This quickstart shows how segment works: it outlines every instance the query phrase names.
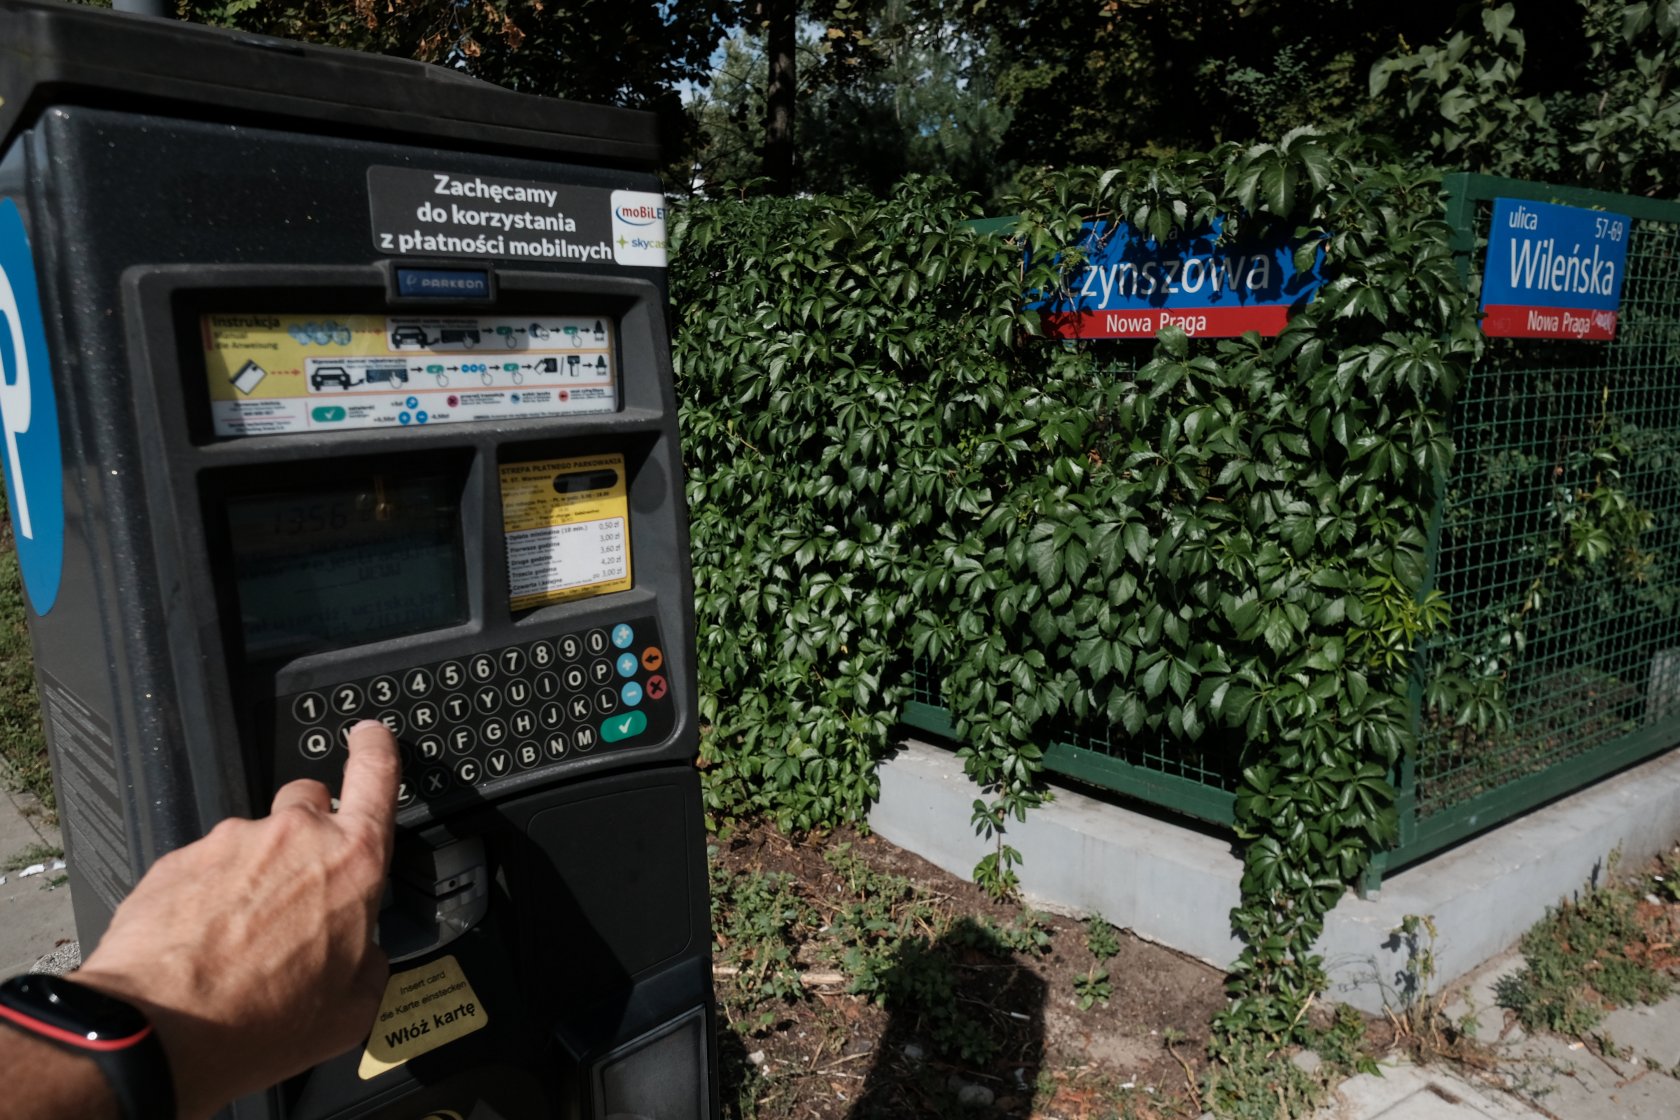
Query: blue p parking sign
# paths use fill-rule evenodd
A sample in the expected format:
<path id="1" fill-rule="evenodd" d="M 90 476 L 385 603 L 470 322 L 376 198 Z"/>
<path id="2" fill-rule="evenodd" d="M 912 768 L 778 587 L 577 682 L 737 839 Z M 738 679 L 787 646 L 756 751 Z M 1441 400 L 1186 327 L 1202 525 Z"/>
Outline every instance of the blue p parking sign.
<path id="1" fill-rule="evenodd" d="M 0 425 L 13 530 L 26 594 L 36 615 L 45 615 L 56 602 L 62 572 L 64 548 L 63 472 L 56 403 L 32 256 L 22 219 L 13 200 L 0 198 Z"/>

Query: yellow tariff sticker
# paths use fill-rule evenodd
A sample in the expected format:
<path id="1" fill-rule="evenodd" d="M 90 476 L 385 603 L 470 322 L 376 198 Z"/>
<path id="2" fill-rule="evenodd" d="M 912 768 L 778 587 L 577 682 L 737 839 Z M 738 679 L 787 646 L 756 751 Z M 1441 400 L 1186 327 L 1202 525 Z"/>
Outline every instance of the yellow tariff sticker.
<path id="1" fill-rule="evenodd" d="M 365 1081 L 488 1025 L 487 1015 L 453 955 L 447 955 L 421 967 L 390 976 L 371 1035 L 359 1065 L 358 1076 Z"/>
<path id="2" fill-rule="evenodd" d="M 618 453 L 595 456 L 502 464 L 500 474 L 511 608 L 517 610 L 629 589 L 632 585 L 628 543 L 628 512 L 624 457 Z"/>
<path id="3" fill-rule="evenodd" d="M 546 314 L 522 317 L 496 316 L 359 315 L 315 316 L 217 313 L 200 316 L 207 391 L 216 435 L 232 437 L 375 428 L 416 429 L 447 423 L 512 420 L 607 412 L 617 408 L 614 325 L 610 319 Z"/>

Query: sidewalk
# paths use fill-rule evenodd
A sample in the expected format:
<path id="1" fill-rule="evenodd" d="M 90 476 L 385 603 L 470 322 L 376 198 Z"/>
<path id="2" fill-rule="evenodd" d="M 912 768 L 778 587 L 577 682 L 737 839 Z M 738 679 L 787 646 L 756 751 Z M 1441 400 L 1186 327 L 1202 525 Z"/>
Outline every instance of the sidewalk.
<path id="1" fill-rule="evenodd" d="M 29 862 L 23 867 L 0 875 L 0 978 L 29 971 L 46 957 L 75 960 L 75 933 L 69 886 L 63 883 L 64 869 L 54 867 L 54 857 L 39 858 L 40 849 L 61 850 L 62 842 L 58 828 L 44 823 L 37 803 L 23 795 L 0 790 L 0 865 L 15 862 L 29 854 Z M 25 873 L 37 865 L 43 869 L 30 875 Z"/>
<path id="2" fill-rule="evenodd" d="M 1314 1120 L 1675 1120 L 1680 1111 L 1680 994 L 1654 1006 L 1610 1012 L 1597 1033 L 1620 1050 L 1617 1059 L 1602 1057 L 1584 1043 L 1548 1035 L 1528 1037 L 1494 998 L 1495 984 L 1522 966 L 1520 955 L 1508 953 L 1480 967 L 1443 1010 L 1456 1023 L 1473 1011 L 1479 1040 L 1489 1048 L 1493 1068 L 1481 1073 L 1443 1062 L 1420 1067 L 1401 1060 L 1383 1064 L 1384 1077 L 1357 1076 L 1339 1086 L 1337 1103 L 1321 1111 Z"/>

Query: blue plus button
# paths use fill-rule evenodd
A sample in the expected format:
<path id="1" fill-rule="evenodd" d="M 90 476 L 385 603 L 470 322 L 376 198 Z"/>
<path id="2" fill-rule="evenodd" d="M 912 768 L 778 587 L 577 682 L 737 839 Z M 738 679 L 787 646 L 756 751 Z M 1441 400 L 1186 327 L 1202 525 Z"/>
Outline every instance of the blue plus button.
<path id="1" fill-rule="evenodd" d="M 611 640 L 614 646 L 622 650 L 628 649 L 634 639 L 634 631 L 628 624 L 620 623 L 614 627 L 611 633 Z"/>
<path id="2" fill-rule="evenodd" d="M 417 397 L 409 396 L 405 402 L 405 406 L 409 409 L 414 409 L 418 408 L 419 402 Z"/>
<path id="3" fill-rule="evenodd" d="M 628 678 L 634 676 L 639 666 L 636 656 L 632 653 L 627 652 L 620 655 L 616 663 L 617 672 L 622 677 Z"/>
<path id="4" fill-rule="evenodd" d="M 400 424 L 405 425 L 409 424 L 412 418 L 410 412 L 404 411 L 399 413 L 398 418 Z"/>
<path id="5" fill-rule="evenodd" d="M 621 697 L 623 704 L 627 707 L 633 707 L 639 704 L 643 697 L 643 687 L 634 680 L 625 682 L 621 690 Z"/>

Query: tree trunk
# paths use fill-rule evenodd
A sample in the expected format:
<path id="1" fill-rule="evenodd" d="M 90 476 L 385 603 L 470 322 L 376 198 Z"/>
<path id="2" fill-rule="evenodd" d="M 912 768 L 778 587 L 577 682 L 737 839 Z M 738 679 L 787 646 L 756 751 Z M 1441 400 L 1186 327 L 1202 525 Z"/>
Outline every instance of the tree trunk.
<path id="1" fill-rule="evenodd" d="M 765 141 L 763 151 L 763 173 L 770 181 L 770 190 L 777 195 L 788 196 L 794 192 L 794 119 L 796 88 L 796 26 L 797 0 L 761 0 L 759 7 L 767 33 L 766 50 L 769 61 L 769 80 L 766 92 Z"/>

